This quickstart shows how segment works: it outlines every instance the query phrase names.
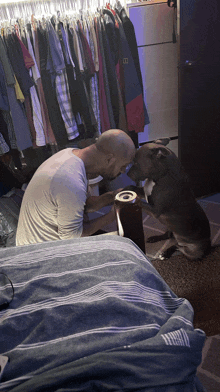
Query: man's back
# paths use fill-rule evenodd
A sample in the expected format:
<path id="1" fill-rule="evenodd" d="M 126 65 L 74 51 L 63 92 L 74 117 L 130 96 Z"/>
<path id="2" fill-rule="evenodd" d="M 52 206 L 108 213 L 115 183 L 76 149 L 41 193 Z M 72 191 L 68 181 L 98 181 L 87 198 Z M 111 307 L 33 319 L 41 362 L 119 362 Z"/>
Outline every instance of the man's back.
<path id="1" fill-rule="evenodd" d="M 22 245 L 39 242 L 80 237 L 83 229 L 83 215 L 87 191 L 87 181 L 84 163 L 81 159 L 74 155 L 71 148 L 67 148 L 57 153 L 43 163 L 35 173 L 26 190 L 23 199 L 19 219 L 16 237 L 16 245 Z"/>

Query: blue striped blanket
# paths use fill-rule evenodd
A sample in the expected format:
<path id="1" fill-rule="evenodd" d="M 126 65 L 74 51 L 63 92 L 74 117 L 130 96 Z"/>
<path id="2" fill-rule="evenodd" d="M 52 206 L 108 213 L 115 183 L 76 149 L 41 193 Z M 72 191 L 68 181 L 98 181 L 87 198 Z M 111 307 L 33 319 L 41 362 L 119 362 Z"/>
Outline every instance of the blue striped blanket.
<path id="1" fill-rule="evenodd" d="M 188 300 L 176 297 L 140 249 L 129 239 L 113 236 L 100 235 L 92 237 L 44 243 L 0 250 L 0 271 L 6 274 L 12 281 L 15 292 L 14 298 L 8 308 L 0 312 L 0 354 L 9 358 L 0 381 L 0 391 L 27 392 L 116 391 L 177 392 L 196 392 L 196 370 L 201 361 L 202 350 L 205 339 L 204 332 L 193 327 L 193 310 Z M 0 287 L 0 297 L 8 288 L 3 283 Z"/>

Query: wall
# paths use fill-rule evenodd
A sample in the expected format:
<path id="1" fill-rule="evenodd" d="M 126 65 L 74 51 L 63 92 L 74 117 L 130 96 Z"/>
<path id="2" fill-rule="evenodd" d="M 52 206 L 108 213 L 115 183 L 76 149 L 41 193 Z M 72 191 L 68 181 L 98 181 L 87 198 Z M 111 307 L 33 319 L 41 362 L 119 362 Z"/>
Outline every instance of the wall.
<path id="1" fill-rule="evenodd" d="M 150 120 L 150 124 L 146 126 L 143 134 L 139 134 L 139 143 L 149 140 L 153 140 L 160 137 L 167 137 L 178 136 L 178 70 L 177 66 L 178 62 L 178 44 L 172 41 L 174 9 L 167 6 L 167 1 L 151 1 L 132 4 L 128 4 L 129 16 L 134 26 L 137 42 L 144 89 L 144 96 Z M 178 156 L 178 140 L 170 142 L 169 146 Z"/>

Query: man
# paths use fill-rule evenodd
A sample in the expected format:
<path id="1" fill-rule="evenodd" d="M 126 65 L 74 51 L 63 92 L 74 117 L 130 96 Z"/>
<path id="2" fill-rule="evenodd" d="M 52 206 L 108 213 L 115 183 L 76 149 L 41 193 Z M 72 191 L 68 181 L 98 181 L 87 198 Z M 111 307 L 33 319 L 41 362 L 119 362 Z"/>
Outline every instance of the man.
<path id="1" fill-rule="evenodd" d="M 83 221 L 84 212 L 89 212 L 96 211 L 105 206 L 113 204 L 114 200 L 115 192 L 108 192 L 100 196 L 91 196 L 87 198 L 88 179 L 97 177 L 99 174 L 105 179 L 112 180 L 125 171 L 126 167 L 133 159 L 135 155 L 135 147 L 130 137 L 124 132 L 120 130 L 108 130 L 102 134 L 94 144 L 82 149 L 76 149 L 68 148 L 60 151 L 45 161 L 38 169 L 29 183 L 24 195 L 20 212 L 16 237 L 16 245 L 20 245 L 31 244 L 39 242 L 63 239 L 67 239 L 91 235 L 106 225 L 114 221 L 115 215 L 113 207 L 110 212 L 96 219 L 86 222 Z"/>

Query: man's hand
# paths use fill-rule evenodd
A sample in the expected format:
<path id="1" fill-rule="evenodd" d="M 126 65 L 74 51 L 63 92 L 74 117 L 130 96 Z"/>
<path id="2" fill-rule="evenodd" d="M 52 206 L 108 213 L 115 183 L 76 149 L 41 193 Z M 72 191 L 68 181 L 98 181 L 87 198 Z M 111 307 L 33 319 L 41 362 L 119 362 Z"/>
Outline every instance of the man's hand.
<path id="1" fill-rule="evenodd" d="M 94 212 L 99 210 L 104 207 L 112 205 L 114 203 L 115 195 L 123 189 L 121 187 L 119 190 L 107 192 L 99 196 L 89 196 L 86 201 L 85 212 L 85 213 Z"/>
<path id="2" fill-rule="evenodd" d="M 120 188 L 114 191 L 112 191 L 113 199 L 114 200 L 115 200 L 115 196 L 124 189 L 122 188 Z"/>

